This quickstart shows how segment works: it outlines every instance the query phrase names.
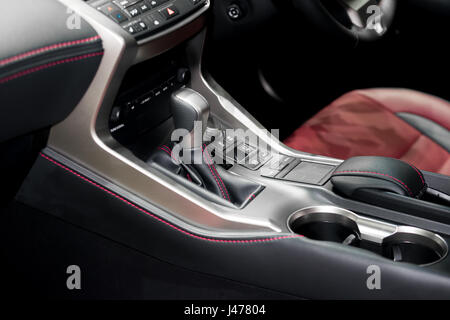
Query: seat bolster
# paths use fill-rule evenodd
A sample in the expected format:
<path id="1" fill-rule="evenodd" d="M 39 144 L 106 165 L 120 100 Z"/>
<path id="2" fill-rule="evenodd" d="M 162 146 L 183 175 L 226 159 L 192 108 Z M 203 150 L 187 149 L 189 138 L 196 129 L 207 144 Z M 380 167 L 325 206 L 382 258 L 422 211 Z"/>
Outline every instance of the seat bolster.
<path id="1" fill-rule="evenodd" d="M 358 90 L 349 93 L 348 95 L 362 95 L 375 101 L 391 111 L 395 114 L 400 113 L 412 113 L 430 120 L 449 130 L 450 130 L 450 102 L 444 100 L 440 98 L 424 93 L 407 89 L 381 88 L 372 89 Z"/>
<path id="2" fill-rule="evenodd" d="M 337 99 L 305 123 L 284 141 L 287 146 L 304 152 L 341 159 L 346 159 L 358 156 L 380 156 L 400 159 L 410 163 L 423 170 L 450 175 L 450 132 L 450 103 L 435 97 L 405 89 L 369 89 L 353 91 L 344 95 Z"/>
<path id="3" fill-rule="evenodd" d="M 431 120 L 415 114 L 407 113 L 397 113 L 396 115 L 416 129 L 446 150 L 448 152 L 450 152 L 450 131 Z"/>

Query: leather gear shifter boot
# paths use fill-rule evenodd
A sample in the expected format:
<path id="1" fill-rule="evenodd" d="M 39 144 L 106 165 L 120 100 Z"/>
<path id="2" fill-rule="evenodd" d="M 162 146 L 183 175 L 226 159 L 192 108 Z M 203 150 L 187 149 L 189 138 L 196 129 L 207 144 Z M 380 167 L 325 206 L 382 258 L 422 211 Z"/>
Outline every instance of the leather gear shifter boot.
<path id="1" fill-rule="evenodd" d="M 185 177 L 185 178 L 203 188 L 217 195 L 227 201 L 232 202 L 230 194 L 227 187 L 224 182 L 222 177 L 214 163 L 210 155 L 204 146 L 198 149 L 183 150 L 183 152 L 191 152 L 191 156 L 185 158 L 193 159 L 197 156 L 202 157 L 195 160 L 197 161 L 189 161 L 189 164 L 185 164 L 182 157 L 181 159 L 169 146 L 164 145 L 152 156 L 151 161 L 157 163 L 169 171 L 179 176 Z"/>
<path id="2" fill-rule="evenodd" d="M 192 154 L 196 152 L 201 154 L 201 161 L 189 164 L 184 164 L 168 145 L 164 145 L 154 152 L 152 156 L 149 160 L 149 164 L 155 163 L 166 170 L 178 176 L 185 178 L 193 184 L 216 195 L 226 201 L 238 206 L 242 206 L 253 200 L 256 196 L 263 188 L 262 186 L 236 175 L 231 174 L 224 169 L 214 164 L 213 159 L 204 144 L 201 149 L 191 149 Z"/>

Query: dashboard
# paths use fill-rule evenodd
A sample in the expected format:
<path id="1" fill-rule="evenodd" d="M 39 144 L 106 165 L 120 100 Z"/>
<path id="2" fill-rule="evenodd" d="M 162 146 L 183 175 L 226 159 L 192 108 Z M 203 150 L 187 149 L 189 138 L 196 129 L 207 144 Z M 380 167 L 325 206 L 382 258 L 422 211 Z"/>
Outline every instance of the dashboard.
<path id="1" fill-rule="evenodd" d="M 139 39 L 143 38 L 160 31 L 181 20 L 188 15 L 203 7 L 206 3 L 206 0 L 113 0 L 94 0 L 87 3 L 96 8 L 118 24 L 125 30 Z"/>

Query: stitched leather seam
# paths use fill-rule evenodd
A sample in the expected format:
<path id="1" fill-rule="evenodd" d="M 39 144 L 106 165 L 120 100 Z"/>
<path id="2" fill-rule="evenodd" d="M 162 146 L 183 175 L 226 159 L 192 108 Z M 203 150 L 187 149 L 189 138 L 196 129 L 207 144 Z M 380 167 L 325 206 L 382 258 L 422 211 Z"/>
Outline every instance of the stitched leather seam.
<path id="1" fill-rule="evenodd" d="M 167 147 L 169 146 L 164 145 L 158 148 L 163 151 L 164 151 L 178 164 L 179 162 L 173 155 L 171 148 Z"/>
<path id="2" fill-rule="evenodd" d="M 38 54 L 56 49 L 58 49 L 63 48 L 94 41 L 100 39 L 99 35 L 83 39 L 65 42 L 55 44 L 36 49 L 23 53 L 14 56 L 1 60 L 0 61 L 0 66 L 6 65 L 6 64 L 34 56 Z"/>
<path id="3" fill-rule="evenodd" d="M 101 52 L 97 52 L 83 55 L 65 59 L 57 61 L 52 62 L 32 68 L 28 69 L 0 79 L 0 84 L 2 84 L 7 82 L 27 75 L 33 73 L 46 69 L 57 66 L 62 64 L 74 62 L 93 57 L 99 56 L 104 54 L 102 50 Z"/>
<path id="4" fill-rule="evenodd" d="M 212 168 L 213 168 L 217 176 L 222 184 L 223 187 L 226 193 L 228 200 L 231 201 L 229 194 L 224 182 L 223 181 L 214 164 L 214 163 L 211 158 L 207 150 L 206 149 L 206 144 L 205 147 L 206 153 L 209 159 L 212 164 Z"/>
<path id="5" fill-rule="evenodd" d="M 228 190 L 227 190 L 226 186 L 221 177 L 218 171 L 217 170 L 216 166 L 214 164 L 212 165 L 213 169 L 217 175 L 224 189 L 226 194 L 229 201 L 231 201 Z"/>
<path id="6" fill-rule="evenodd" d="M 85 177 L 71 169 L 65 166 L 53 159 L 47 156 L 40 152 L 40 156 L 68 172 L 76 176 L 84 181 L 101 190 L 130 206 L 158 221 L 175 230 L 183 234 L 196 239 L 201 240 L 217 243 L 234 244 L 242 244 L 263 243 L 272 241 L 276 241 L 286 239 L 300 238 L 304 236 L 298 235 L 294 235 L 275 237 L 270 238 L 250 239 L 247 240 L 243 239 L 232 240 L 228 239 L 223 239 L 209 238 L 201 236 L 191 233 L 176 226 L 167 221 L 144 209 L 132 203 L 126 199 L 119 195 L 107 189 L 93 181 Z"/>
<path id="7" fill-rule="evenodd" d="M 223 190 L 220 184 L 211 167 L 211 166 L 208 162 L 205 155 L 205 151 L 202 146 L 202 149 L 203 157 L 210 170 L 211 174 L 215 180 L 221 192 L 224 199 L 227 200 L 227 199 Z"/>
<path id="8" fill-rule="evenodd" d="M 362 173 L 378 175 L 385 176 L 390 178 L 398 182 L 403 186 L 404 186 L 411 196 L 415 196 L 414 195 L 411 189 L 402 181 L 394 177 L 387 174 L 380 173 L 376 172 L 364 171 L 351 170 L 347 170 L 345 171 L 338 171 L 333 174 L 337 174 L 354 173 Z"/>
<path id="9" fill-rule="evenodd" d="M 419 176 L 424 186 L 425 186 L 426 183 L 425 182 L 423 174 L 413 165 L 409 164 L 417 173 Z"/>

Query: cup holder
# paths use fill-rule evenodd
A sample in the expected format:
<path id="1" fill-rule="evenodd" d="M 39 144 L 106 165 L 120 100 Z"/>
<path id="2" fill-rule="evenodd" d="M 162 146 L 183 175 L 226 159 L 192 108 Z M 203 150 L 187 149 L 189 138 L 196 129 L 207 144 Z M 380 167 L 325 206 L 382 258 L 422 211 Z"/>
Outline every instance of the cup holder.
<path id="1" fill-rule="evenodd" d="M 360 239 L 360 234 L 357 223 L 347 216 L 331 212 L 316 212 L 312 211 L 301 215 L 294 216 L 291 220 L 290 227 L 293 232 L 304 236 L 312 240 L 329 241 L 347 244 L 348 245 L 357 243 Z"/>
<path id="2" fill-rule="evenodd" d="M 447 255 L 448 249 L 447 242 L 440 236 L 431 232 L 413 227 L 396 225 L 364 217 L 345 209 L 329 206 L 318 206 L 303 209 L 294 213 L 288 221 L 288 226 L 291 231 L 312 240 L 336 242 L 344 245 L 356 247 L 370 251 L 396 262 L 403 262 L 421 265 L 428 265 L 440 261 Z"/>
<path id="3" fill-rule="evenodd" d="M 443 239 L 428 231 L 410 227 L 399 227 L 398 231 L 394 234 L 384 239 L 382 246 L 382 255 L 396 262 L 406 262 L 421 265 L 427 265 L 441 260 L 447 254 L 447 245 Z"/>

